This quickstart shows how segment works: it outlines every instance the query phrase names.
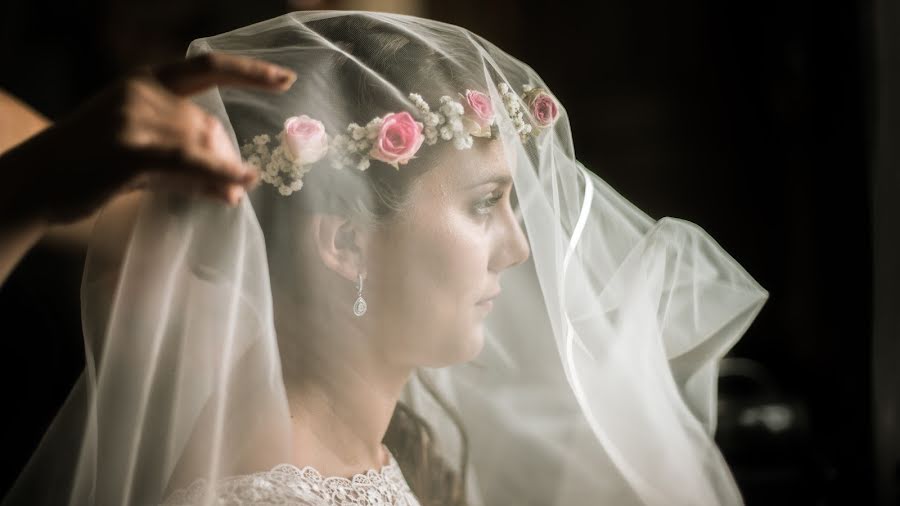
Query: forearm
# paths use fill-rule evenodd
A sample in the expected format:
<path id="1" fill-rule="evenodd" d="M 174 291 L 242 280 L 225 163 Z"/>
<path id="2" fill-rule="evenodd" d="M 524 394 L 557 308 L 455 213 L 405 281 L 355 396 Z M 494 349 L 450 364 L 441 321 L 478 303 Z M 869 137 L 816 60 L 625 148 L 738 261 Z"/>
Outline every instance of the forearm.
<path id="1" fill-rule="evenodd" d="M 37 221 L 21 217 L 14 220 L 11 216 L 0 217 L 3 227 L 0 231 L 0 248 L 11 255 L 0 254 L 0 285 L 24 253 L 39 239 L 53 245 L 81 249 L 86 248 L 92 227 L 96 218 L 96 214 L 74 223 L 43 226 Z M 49 119 L 22 102 L 0 89 L 0 128 L 0 156 L 11 149 L 48 128 L 52 125 Z M 5 167 L 1 173 L 7 181 L 6 189 L 15 192 L 21 191 L 21 188 L 10 188 L 9 171 L 18 169 Z M 4 201 L 0 203 L 0 207 L 4 212 L 8 212 L 9 200 L 15 196 L 3 195 Z M 27 168 L 19 167 L 18 170 L 35 170 L 33 161 Z M 21 250 L 20 255 L 12 252 Z"/>
<path id="2" fill-rule="evenodd" d="M 21 171 L 39 169 L 27 166 L 27 161 L 22 159 L 16 148 L 0 155 L 0 173 L 6 182 L 0 190 L 0 284 L 3 283 L 18 263 L 25 255 L 41 238 L 47 229 L 47 221 L 34 210 L 23 201 L 29 190 L 21 186 L 24 179 L 21 175 Z"/>
<path id="3" fill-rule="evenodd" d="M 19 200 L 26 189 L 20 187 L 22 172 L 36 167 L 16 166 L 21 157 L 13 148 L 47 128 L 51 124 L 47 119 L 26 105 L 0 90 L 0 116 L 3 120 L 0 124 L 0 175 L 5 180 L 0 191 L 0 284 L 2 284 L 19 261 L 41 238 L 47 229 L 46 223 L 35 214 L 20 206 Z"/>

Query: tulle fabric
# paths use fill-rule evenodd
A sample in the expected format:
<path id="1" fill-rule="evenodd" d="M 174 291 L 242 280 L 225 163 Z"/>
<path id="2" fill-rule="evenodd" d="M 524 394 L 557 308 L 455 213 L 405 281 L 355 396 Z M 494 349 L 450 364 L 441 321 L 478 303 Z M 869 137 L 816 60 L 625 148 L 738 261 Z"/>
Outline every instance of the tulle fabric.
<path id="1" fill-rule="evenodd" d="M 513 173 L 518 215 L 531 251 L 530 260 L 502 274 L 503 291 L 487 321 L 484 349 L 471 363 L 422 370 L 408 383 L 403 400 L 432 426 L 444 457 L 467 476 L 469 503 L 557 505 L 594 504 L 704 505 L 741 504 L 740 493 L 711 436 L 715 428 L 717 363 L 753 321 L 768 295 L 702 228 L 673 218 L 654 220 L 641 212 L 576 160 L 565 109 L 553 127 L 522 142 L 504 108 L 497 106 L 497 136 Z M 272 293 L 294 269 L 277 259 L 290 258 L 263 230 L 290 230 L 293 217 L 284 197 L 265 184 L 233 210 L 198 199 L 159 193 L 146 197 L 135 220 L 123 227 L 118 220 L 101 216 L 85 269 L 82 297 L 87 368 L 4 504 L 157 504 L 177 486 L 201 478 L 210 484 L 231 475 L 266 470 L 290 460 L 291 424 L 282 366 L 291 356 L 278 335 Z M 474 75 L 495 104 L 503 103 L 496 84 L 547 86 L 533 70 L 481 38 L 461 28 L 416 18 L 379 13 L 295 13 L 193 43 L 188 55 L 219 51 L 255 56 L 297 69 L 301 79 L 285 96 L 275 97 L 252 91 L 214 90 L 197 101 L 222 120 L 238 145 L 255 135 L 278 132 L 285 118 L 302 112 L 321 119 L 331 132 L 367 119 L 356 110 L 358 97 L 335 85 L 341 74 L 328 60 L 335 55 L 365 69 L 364 49 L 347 44 L 322 27 L 346 17 L 363 18 L 434 50 L 454 67 Z M 413 112 L 405 97 L 413 90 L 381 73 L 370 80 Z M 462 433 L 428 389 L 435 389 L 462 421 Z M 395 61 L 401 72 L 416 73 L 416 61 Z"/>

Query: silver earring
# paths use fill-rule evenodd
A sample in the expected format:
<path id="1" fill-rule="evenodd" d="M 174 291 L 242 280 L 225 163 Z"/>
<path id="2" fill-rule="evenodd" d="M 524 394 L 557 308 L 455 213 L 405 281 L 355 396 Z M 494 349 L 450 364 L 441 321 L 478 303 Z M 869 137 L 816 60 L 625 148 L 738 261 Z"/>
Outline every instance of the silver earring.
<path id="1" fill-rule="evenodd" d="M 366 313 L 367 309 L 367 304 L 365 300 L 362 295 L 363 289 L 363 278 L 361 274 L 358 274 L 358 282 L 357 284 L 358 296 L 353 306 L 353 312 L 355 316 L 360 317 Z"/>

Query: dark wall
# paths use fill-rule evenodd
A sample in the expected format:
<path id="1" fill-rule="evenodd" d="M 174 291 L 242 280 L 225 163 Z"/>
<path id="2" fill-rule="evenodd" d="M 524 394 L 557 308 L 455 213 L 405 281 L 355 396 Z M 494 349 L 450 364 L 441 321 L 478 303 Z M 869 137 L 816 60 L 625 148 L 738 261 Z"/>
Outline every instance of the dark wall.
<path id="1" fill-rule="evenodd" d="M 250 2 L 235 0 L 85 0 L 73 2 L 50 0 L 35 2 L 24 0 L 3 0 L 0 7 L 0 86 L 21 98 L 52 120 L 62 116 L 121 74 L 147 64 L 164 62 L 182 58 L 190 41 L 196 38 L 219 33 L 276 16 L 284 12 L 284 2 L 279 0 L 257 0 Z"/>
<path id="2" fill-rule="evenodd" d="M 900 504 L 900 375 L 897 368 L 900 363 L 900 197 L 900 95 L 900 7 L 894 2 L 880 0 L 875 3 L 877 42 L 875 58 L 877 62 L 877 107 L 873 111 L 873 118 L 877 123 L 877 138 L 873 147 L 874 159 L 871 182 L 873 197 L 872 201 L 874 260 L 873 354 L 874 418 L 878 495 L 881 504 Z"/>

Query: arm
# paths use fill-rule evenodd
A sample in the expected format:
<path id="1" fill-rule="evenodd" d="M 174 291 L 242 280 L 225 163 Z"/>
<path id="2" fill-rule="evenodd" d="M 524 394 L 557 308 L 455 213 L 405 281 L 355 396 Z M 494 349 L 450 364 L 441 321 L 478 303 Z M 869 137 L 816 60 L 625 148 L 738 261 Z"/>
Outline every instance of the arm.
<path id="1" fill-rule="evenodd" d="M 73 223 L 50 224 L 33 213 L 21 213 L 21 209 L 8 209 L 16 201 L 15 190 L 21 190 L 18 184 L 7 184 L 0 191 L 3 212 L 8 217 L 0 230 L 0 285 L 25 255 L 39 240 L 58 246 L 86 249 L 99 211 Z M 48 119 L 11 95 L 0 89 L 0 117 L 5 119 L 0 125 L 0 174 L 11 174 L 21 166 L 16 158 L 21 158 L 20 153 L 8 153 L 19 145 L 53 125 Z M 140 198 L 140 190 L 114 198 L 107 206 L 107 212 L 126 220 L 133 216 Z M 40 172 L 40 167 L 32 166 L 34 171 Z"/>
<path id="2" fill-rule="evenodd" d="M 0 173 L 5 181 L 0 187 L 0 284 L 31 247 L 43 237 L 85 245 L 98 209 L 112 202 L 109 212 L 127 219 L 140 197 L 134 190 L 154 183 L 187 193 L 199 193 L 236 205 L 257 178 L 256 170 L 244 165 L 219 121 L 189 101 L 190 96 L 213 86 L 245 86 L 276 92 L 288 89 L 297 77 L 288 70 L 250 58 L 218 54 L 209 54 L 174 64 L 158 67 L 129 77 L 113 85 L 68 118 L 51 126 L 46 119 L 6 94 L 0 95 L 0 117 L 9 118 L 0 129 Z"/>
<path id="3" fill-rule="evenodd" d="M 14 184 L 4 184 L 0 189 L 0 208 L 4 214 L 8 214 L 11 218 L 4 221 L 0 230 L 0 283 L 4 281 L 22 257 L 44 234 L 47 228 L 47 223 L 38 217 L 26 214 L 14 213 L 8 208 L 16 200 L 12 194 L 16 189 Z M 11 174 L 14 170 L 15 161 L 10 161 L 10 149 L 43 130 L 49 126 L 49 121 L 38 113 L 0 89 L 0 118 L 5 118 L 0 124 L 0 174 Z"/>
<path id="4" fill-rule="evenodd" d="M 54 246 L 86 250 L 99 210 L 82 219 L 71 223 L 45 225 L 36 220 L 21 219 L 19 227 L 14 223 L 7 224 L 0 233 L 0 284 L 23 256 L 38 241 Z M 0 117 L 7 119 L 0 126 L 0 174 L 8 174 L 3 167 L 6 162 L 2 157 L 6 152 L 44 130 L 52 125 L 50 120 L 7 93 L 0 89 Z M 104 206 L 106 214 L 124 222 L 132 219 L 137 211 L 137 207 L 144 192 L 140 189 L 114 197 Z M 10 195 L 4 195 L 4 202 L 9 200 Z"/>

